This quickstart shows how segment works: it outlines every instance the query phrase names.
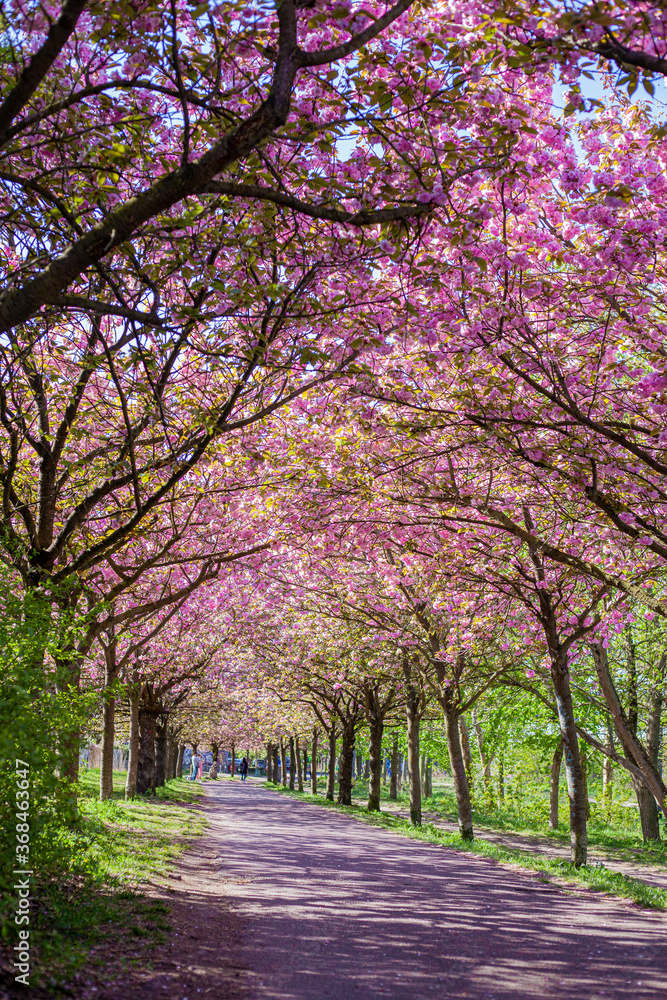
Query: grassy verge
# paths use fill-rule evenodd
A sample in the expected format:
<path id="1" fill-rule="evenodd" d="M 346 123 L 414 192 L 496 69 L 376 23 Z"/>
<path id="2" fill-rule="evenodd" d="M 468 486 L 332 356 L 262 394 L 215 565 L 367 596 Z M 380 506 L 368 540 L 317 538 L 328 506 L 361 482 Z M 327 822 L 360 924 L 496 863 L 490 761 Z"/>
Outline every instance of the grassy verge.
<path id="1" fill-rule="evenodd" d="M 590 847 L 598 848 L 611 860 L 626 861 L 635 864 L 667 865 L 667 841 L 643 843 L 638 818 L 634 816 L 621 825 L 608 823 L 592 802 L 592 814 L 588 826 L 588 842 Z M 478 829 L 527 836 L 535 835 L 547 839 L 558 846 L 569 847 L 569 834 L 562 825 L 560 832 L 548 829 L 546 811 L 531 813 L 522 812 L 508 804 L 490 807 L 482 801 L 476 801 L 473 811 L 474 826 Z M 457 824 L 456 802 L 452 788 L 442 787 L 435 789 L 432 797 L 423 799 L 422 808 L 424 813 L 434 813 L 444 820 Z M 357 783 L 353 792 L 353 800 L 361 806 L 367 797 L 365 785 Z M 409 797 L 400 793 L 398 799 L 391 804 L 409 810 Z M 390 803 L 388 790 L 382 788 L 381 801 Z M 667 837 L 667 827 L 663 833 Z"/>
<path id="2" fill-rule="evenodd" d="M 99 771 L 86 771 L 82 775 L 80 804 L 82 820 L 78 830 L 63 832 L 63 855 L 69 858 L 66 870 L 55 864 L 52 871 L 38 873 L 32 922 L 33 960 L 32 983 L 58 994 L 74 995 L 65 985 L 77 981 L 85 968 L 86 979 L 103 976 L 110 960 L 130 964 L 145 961 L 141 953 L 162 940 L 169 927 L 167 906 L 161 901 L 149 898 L 141 889 L 148 882 L 156 882 L 168 874 L 176 859 L 193 839 L 204 832 L 206 820 L 191 808 L 202 793 L 200 787 L 181 779 L 172 780 L 154 797 L 125 802 L 123 796 L 125 773 L 114 773 L 114 798 L 103 803 L 98 801 Z"/>
<path id="3" fill-rule="evenodd" d="M 369 825 L 390 830 L 408 838 L 493 859 L 520 869 L 538 873 L 543 880 L 576 886 L 577 888 L 603 892 L 619 897 L 629 899 L 641 906 L 662 910 L 667 909 L 667 891 L 647 884 L 641 881 L 607 869 L 602 865 L 593 865 L 577 869 L 568 862 L 546 858 L 523 850 L 508 848 L 478 839 L 471 842 L 464 841 L 457 835 L 428 824 L 421 827 L 413 827 L 407 819 L 386 813 L 369 813 L 362 805 L 343 806 L 327 801 L 324 797 L 308 795 L 280 787 L 267 785 L 281 793 L 341 812 Z"/>

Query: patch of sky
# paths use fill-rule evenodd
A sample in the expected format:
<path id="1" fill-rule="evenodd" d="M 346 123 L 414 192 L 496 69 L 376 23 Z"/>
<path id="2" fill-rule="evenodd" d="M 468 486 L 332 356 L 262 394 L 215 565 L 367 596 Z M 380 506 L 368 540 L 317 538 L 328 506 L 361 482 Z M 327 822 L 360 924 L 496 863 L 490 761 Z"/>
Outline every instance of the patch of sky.
<path id="1" fill-rule="evenodd" d="M 616 81 L 609 73 L 604 74 L 596 70 L 590 70 L 590 77 L 581 75 L 579 81 L 580 93 L 586 105 L 573 113 L 574 120 L 587 121 L 597 110 L 599 105 L 595 103 L 608 104 L 615 88 L 635 105 L 644 105 L 654 123 L 667 122 L 667 79 L 657 76 L 649 80 L 654 93 L 646 90 L 640 77 L 638 85 L 632 94 L 628 94 L 628 87 L 618 83 L 618 73 Z M 559 117 L 563 115 L 569 103 L 568 93 L 573 86 L 568 83 L 563 83 L 557 76 L 553 90 L 553 111 Z M 583 151 L 577 138 L 574 134 L 572 138 L 578 157 L 583 159 Z"/>

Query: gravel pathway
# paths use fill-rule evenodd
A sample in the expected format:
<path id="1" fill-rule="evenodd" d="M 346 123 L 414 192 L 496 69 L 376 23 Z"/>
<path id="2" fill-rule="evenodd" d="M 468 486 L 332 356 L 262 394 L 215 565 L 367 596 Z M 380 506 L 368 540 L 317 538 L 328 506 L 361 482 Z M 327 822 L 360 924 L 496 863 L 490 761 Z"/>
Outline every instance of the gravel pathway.
<path id="1" fill-rule="evenodd" d="M 206 810 L 212 823 L 206 846 L 218 860 L 210 879 L 216 890 L 223 889 L 239 930 L 223 949 L 243 972 L 238 986 L 252 1000 L 345 1000 L 382 997 L 394 1000 L 464 997 L 480 1000 L 535 1000 L 545 998 L 570 998 L 574 1000 L 664 1000 L 667 971 L 667 917 L 641 910 L 629 903 L 588 892 L 563 890 L 489 860 L 412 841 L 309 803 L 282 796 L 257 784 L 226 781 L 207 786 Z M 227 994 L 208 985 L 202 992 L 221 1000 Z M 197 992 L 182 995 L 195 1000 Z"/>

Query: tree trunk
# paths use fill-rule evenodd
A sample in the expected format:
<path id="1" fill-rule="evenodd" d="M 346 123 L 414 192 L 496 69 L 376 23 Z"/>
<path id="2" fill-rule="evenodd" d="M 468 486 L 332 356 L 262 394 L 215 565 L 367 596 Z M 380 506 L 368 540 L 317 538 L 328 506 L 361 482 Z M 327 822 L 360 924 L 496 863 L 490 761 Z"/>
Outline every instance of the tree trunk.
<path id="1" fill-rule="evenodd" d="M 370 761 L 367 757 L 364 762 L 363 775 L 363 780 L 368 783 L 370 776 Z"/>
<path id="2" fill-rule="evenodd" d="M 631 722 L 623 708 L 610 673 L 606 651 L 600 643 L 593 643 L 591 648 L 599 683 L 612 719 L 616 733 L 626 756 L 639 770 L 646 786 L 657 801 L 662 812 L 667 818 L 667 791 L 657 766 L 653 761 L 632 730 Z M 638 775 L 633 775 L 633 780 Z"/>
<path id="3" fill-rule="evenodd" d="M 432 798 L 432 762 L 428 757 L 426 761 L 423 794 L 424 792 L 424 798 Z"/>
<path id="4" fill-rule="evenodd" d="M 296 769 L 296 760 L 295 741 L 292 735 L 289 740 L 290 763 L 289 766 L 289 789 L 293 791 L 295 790 Z"/>
<path id="5" fill-rule="evenodd" d="M 139 708 L 139 750 L 136 788 L 138 794 L 142 795 L 155 788 L 155 744 L 156 724 L 159 708 L 153 703 L 153 699 L 145 689 L 144 695 Z"/>
<path id="6" fill-rule="evenodd" d="M 381 764 L 382 786 L 386 788 L 387 780 L 387 766 L 386 751 L 383 747 L 381 750 Z"/>
<path id="7" fill-rule="evenodd" d="M 175 775 L 177 778 L 182 777 L 183 765 L 183 760 L 185 748 L 185 744 L 179 742 L 178 747 L 178 753 L 177 758 Z"/>
<path id="8" fill-rule="evenodd" d="M 375 715 L 368 718 L 370 731 L 369 744 L 369 778 L 367 811 L 380 811 L 380 804 L 381 772 L 383 760 L 382 753 L 382 742 L 384 726 L 384 717 Z"/>
<path id="9" fill-rule="evenodd" d="M 351 801 L 353 770 L 353 759 L 356 735 L 354 722 L 349 722 L 343 727 L 342 736 L 342 747 L 340 759 L 338 803 L 344 805 L 352 805 Z"/>
<path id="10" fill-rule="evenodd" d="M 286 742 L 281 738 L 280 745 L 281 767 L 281 773 L 282 785 L 285 789 L 287 787 L 288 777 L 286 758 Z"/>
<path id="11" fill-rule="evenodd" d="M 463 750 L 461 745 L 459 721 L 463 717 L 458 715 L 450 687 L 445 687 L 444 692 L 440 700 L 443 708 L 447 742 L 457 804 L 459 832 L 463 840 L 470 841 L 474 839 L 472 816 L 472 809 Z M 461 731 L 467 732 L 465 725 Z"/>
<path id="12" fill-rule="evenodd" d="M 649 703 L 649 711 L 647 729 L 646 749 L 648 757 L 655 768 L 659 772 L 660 743 L 662 728 L 662 719 L 663 697 L 662 692 L 655 688 L 651 689 Z"/>
<path id="13" fill-rule="evenodd" d="M 273 781 L 276 785 L 280 783 L 281 776 L 280 769 L 280 762 L 279 745 L 274 743 L 273 748 Z"/>
<path id="14" fill-rule="evenodd" d="M 644 842 L 660 840 L 659 818 L 659 814 L 655 799 L 643 781 L 633 775 L 632 777 L 633 785 L 637 799 L 643 838 Z"/>
<path id="15" fill-rule="evenodd" d="M 474 785 L 474 767 L 471 749 L 469 731 L 465 715 L 461 714 L 459 718 L 460 739 L 467 780 L 469 790 L 468 794 L 472 796 Z"/>
<path id="16" fill-rule="evenodd" d="M 334 801 L 335 783 L 336 744 L 336 731 L 335 722 L 332 718 L 329 733 L 328 775 L 326 794 L 326 799 L 330 801 Z"/>
<path id="17" fill-rule="evenodd" d="M 586 864 L 587 856 L 586 799 L 579 746 L 573 710 L 567 654 L 558 650 L 552 653 L 551 662 L 551 675 L 556 697 L 558 715 L 563 745 L 569 804 L 570 822 L 571 858 L 574 865 L 578 867 Z"/>
<path id="18" fill-rule="evenodd" d="M 267 783 L 273 783 L 272 753 L 272 746 L 269 742 L 266 749 L 266 779 Z"/>
<path id="19" fill-rule="evenodd" d="M 130 687 L 128 696 L 129 704 L 129 736 L 128 769 L 126 778 L 125 799 L 133 799 L 137 792 L 137 782 L 139 751 L 139 706 L 142 694 L 142 687 L 135 679 Z"/>
<path id="20" fill-rule="evenodd" d="M 318 739 L 319 733 L 317 728 L 313 728 L 312 744 L 311 749 L 311 792 L 313 796 L 317 794 L 317 763 Z"/>
<path id="21" fill-rule="evenodd" d="M 646 752 L 654 768 L 659 772 L 659 762 L 661 727 L 661 720 L 663 699 L 662 694 L 658 689 L 654 688 L 650 691 L 646 746 Z M 645 841 L 654 840 L 660 840 L 659 815 L 654 796 L 644 785 L 640 791 L 638 787 L 639 782 L 634 782 L 635 790 L 637 796 L 643 837 Z"/>
<path id="22" fill-rule="evenodd" d="M 80 725 L 68 725 L 63 732 L 59 742 L 60 774 L 68 783 L 67 789 L 68 809 L 68 822 L 74 826 L 78 821 L 78 790 L 81 732 Z M 72 651 L 70 656 L 65 655 L 57 660 L 57 675 L 56 688 L 58 693 L 77 697 L 80 691 L 81 666 L 78 656 Z"/>
<path id="23" fill-rule="evenodd" d="M 398 796 L 399 764 L 398 739 L 396 732 L 393 733 L 391 756 L 391 769 L 390 790 L 389 794 L 390 800 L 397 800 Z"/>
<path id="24" fill-rule="evenodd" d="M 424 789 L 425 783 L 426 761 L 426 754 L 422 753 L 420 756 L 420 778 L 422 789 L 422 794 L 425 795 Z"/>
<path id="25" fill-rule="evenodd" d="M 155 768 L 154 787 L 163 787 L 165 783 L 166 779 L 167 747 L 167 738 L 168 716 L 162 713 L 156 720 L 155 731 Z"/>
<path id="26" fill-rule="evenodd" d="M 116 647 L 115 642 L 111 642 L 105 649 L 105 671 L 103 697 L 103 713 L 102 746 L 100 773 L 100 802 L 113 797 L 113 764 L 115 729 L 115 700 L 114 685 L 118 675 L 115 655 Z"/>
<path id="27" fill-rule="evenodd" d="M 585 804 L 586 820 L 590 821 L 590 805 L 588 789 L 588 760 L 581 740 L 579 746 L 581 761 Z"/>
<path id="28" fill-rule="evenodd" d="M 236 761 L 235 745 L 232 743 L 231 750 L 231 779 L 235 778 L 236 771 L 235 767 Z"/>
<path id="29" fill-rule="evenodd" d="M 612 759 L 605 757 L 603 759 L 603 779 L 602 796 L 604 816 L 607 822 L 610 823 L 612 818 L 613 798 L 613 775 L 614 771 Z"/>
<path id="30" fill-rule="evenodd" d="M 174 746 L 172 737 L 169 735 L 169 731 L 167 731 L 166 742 L 165 765 L 165 783 L 172 779 L 172 774 L 174 755 Z"/>
<path id="31" fill-rule="evenodd" d="M 492 777 L 491 772 L 491 763 L 492 755 L 487 754 L 484 741 L 483 731 L 477 715 L 476 709 L 474 707 L 471 713 L 478 749 L 483 770 L 484 790 L 486 803 L 489 808 L 493 807 Z"/>
<path id="32" fill-rule="evenodd" d="M 562 738 L 559 738 L 552 760 L 550 774 L 550 800 L 549 829 L 557 830 L 559 826 L 559 789 L 560 777 L 563 754 L 563 745 Z"/>
<path id="33" fill-rule="evenodd" d="M 298 777 L 299 791 L 303 792 L 304 788 L 304 784 L 307 780 L 308 760 L 308 751 L 306 747 L 304 747 L 302 753 L 302 766 L 301 773 Z"/>
<path id="34" fill-rule="evenodd" d="M 413 825 L 421 826 L 422 821 L 421 802 L 421 787 L 419 771 L 420 720 L 421 716 L 419 698 L 414 688 L 409 685 L 406 702 L 407 726 L 407 752 L 410 793 L 410 820 Z"/>

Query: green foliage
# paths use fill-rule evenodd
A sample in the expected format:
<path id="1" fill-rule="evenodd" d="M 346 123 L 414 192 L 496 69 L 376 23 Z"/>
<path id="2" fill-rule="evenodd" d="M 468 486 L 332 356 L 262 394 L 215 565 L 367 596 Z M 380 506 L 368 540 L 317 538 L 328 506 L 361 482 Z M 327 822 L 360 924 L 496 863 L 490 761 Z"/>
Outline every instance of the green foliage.
<path id="1" fill-rule="evenodd" d="M 118 951 L 118 935 L 122 934 L 132 940 L 145 939 L 147 943 L 160 941 L 168 927 L 168 910 L 164 903 L 146 898 L 141 891 L 142 884 L 158 881 L 168 873 L 177 857 L 205 828 L 205 820 L 187 807 L 201 796 L 201 789 L 182 779 L 172 780 L 151 799 L 123 800 L 125 772 L 114 772 L 114 798 L 102 803 L 98 801 L 99 770 L 83 772 L 80 784 L 80 823 L 75 830 L 61 829 L 62 849 L 57 857 L 68 859 L 67 867 L 40 874 L 36 887 L 36 904 L 32 926 L 35 955 L 35 982 L 52 987 L 67 982 L 78 969 L 88 965 L 91 948 L 109 941 L 112 953 Z"/>
<path id="2" fill-rule="evenodd" d="M 59 749 L 65 748 L 69 736 L 72 755 L 78 756 L 78 731 L 89 713 L 94 695 L 79 693 L 76 683 L 69 683 L 77 634 L 84 623 L 66 614 L 54 615 L 49 601 L 31 594 L 14 596 L 9 581 L 3 578 L 0 582 L 0 791 L 0 909 L 4 929 L 12 881 L 12 871 L 16 865 L 17 761 L 21 761 L 20 772 L 28 775 L 29 823 L 30 848 L 28 858 L 31 868 L 47 873 L 60 870 L 67 865 L 70 848 L 69 839 L 63 832 L 76 826 L 78 818 L 71 784 L 58 773 L 61 763 Z"/>

